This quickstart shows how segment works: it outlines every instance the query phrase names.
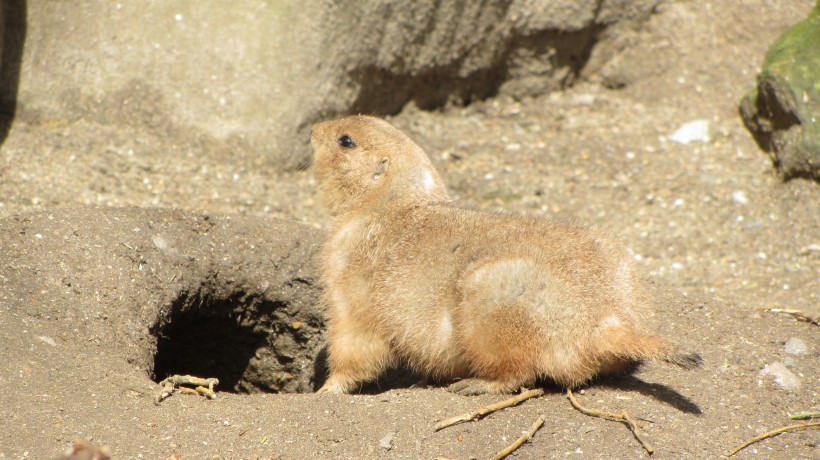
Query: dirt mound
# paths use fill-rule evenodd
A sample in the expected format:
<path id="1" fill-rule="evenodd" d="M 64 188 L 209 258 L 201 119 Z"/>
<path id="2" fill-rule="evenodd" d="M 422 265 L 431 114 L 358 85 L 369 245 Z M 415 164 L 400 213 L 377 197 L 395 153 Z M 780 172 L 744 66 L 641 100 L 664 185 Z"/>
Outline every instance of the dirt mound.
<path id="1" fill-rule="evenodd" d="M 51 345 L 82 336 L 82 342 L 131 363 L 157 382 L 172 374 L 193 374 L 219 378 L 222 391 L 249 392 L 267 391 L 306 392 L 314 391 L 314 364 L 323 344 L 323 321 L 318 309 L 318 292 L 312 268 L 318 233 L 299 224 L 271 219 L 203 214 L 166 210 L 133 208 L 97 210 L 69 209 L 7 217 L 0 222 L 0 251 L 5 257 L 0 276 L 4 281 L 3 301 L 9 310 L 30 319 L 46 319 L 57 328 L 44 336 Z"/>

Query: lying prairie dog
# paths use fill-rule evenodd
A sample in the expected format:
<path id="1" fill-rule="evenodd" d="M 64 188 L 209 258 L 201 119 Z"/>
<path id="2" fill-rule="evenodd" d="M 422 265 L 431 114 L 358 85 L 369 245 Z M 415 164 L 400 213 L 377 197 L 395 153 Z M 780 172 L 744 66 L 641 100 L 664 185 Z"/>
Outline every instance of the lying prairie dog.
<path id="1" fill-rule="evenodd" d="M 327 308 L 330 376 L 319 393 L 347 393 L 378 376 L 391 364 L 403 361 L 431 381 L 457 381 L 448 388 L 460 394 L 507 393 L 546 377 L 567 388 L 577 387 L 598 375 L 617 372 L 643 360 L 661 360 L 687 369 L 700 365 L 701 357 L 680 352 L 672 343 L 653 334 L 648 326 L 652 302 L 627 250 L 604 231 L 592 226 L 468 209 L 453 203 L 426 153 L 409 138 L 384 120 L 365 116 L 354 116 L 315 124 L 312 135 L 315 171 L 320 198 L 332 219 L 328 240 L 324 244 L 321 276 L 325 287 L 324 301 Z"/>

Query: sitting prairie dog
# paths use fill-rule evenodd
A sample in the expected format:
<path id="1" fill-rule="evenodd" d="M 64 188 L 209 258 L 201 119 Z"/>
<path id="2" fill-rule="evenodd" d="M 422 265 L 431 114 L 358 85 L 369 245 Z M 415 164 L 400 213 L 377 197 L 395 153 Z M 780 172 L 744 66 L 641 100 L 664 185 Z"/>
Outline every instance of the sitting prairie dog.
<path id="1" fill-rule="evenodd" d="M 316 124 L 311 135 L 319 197 L 333 220 L 323 252 L 322 269 L 328 324 L 330 376 L 319 393 L 347 393 L 380 375 L 390 364 L 403 361 L 428 379 L 454 382 L 449 389 L 461 394 L 508 393 L 546 377 L 569 389 L 581 385 L 597 375 L 616 372 L 644 359 L 665 361 L 688 369 L 700 364 L 699 355 L 679 353 L 674 345 L 647 330 L 652 305 L 627 250 L 602 230 L 591 226 L 467 209 L 454 204 L 425 152 L 399 130 L 379 118 L 356 116 Z"/>

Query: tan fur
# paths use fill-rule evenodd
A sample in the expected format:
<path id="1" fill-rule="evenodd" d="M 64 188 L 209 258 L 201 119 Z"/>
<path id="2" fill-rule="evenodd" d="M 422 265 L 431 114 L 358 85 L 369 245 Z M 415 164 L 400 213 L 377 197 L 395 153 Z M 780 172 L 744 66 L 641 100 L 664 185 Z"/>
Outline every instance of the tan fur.
<path id="1" fill-rule="evenodd" d="M 639 360 L 654 358 L 691 368 L 699 363 L 699 356 L 677 354 L 673 345 L 646 330 L 652 306 L 628 252 L 604 231 L 591 226 L 464 209 L 451 202 L 442 182 L 423 150 L 387 122 L 373 117 L 357 116 L 317 124 L 313 129 L 314 165 L 320 197 L 332 218 L 330 234 L 323 251 L 322 275 L 328 317 L 330 378 L 319 392 L 345 393 L 378 376 L 387 366 L 402 359 L 428 378 L 446 382 L 461 378 L 449 388 L 462 394 L 505 393 L 545 376 L 566 387 L 575 387 L 600 374 L 618 371 Z M 345 135 L 353 144 L 342 146 Z"/>

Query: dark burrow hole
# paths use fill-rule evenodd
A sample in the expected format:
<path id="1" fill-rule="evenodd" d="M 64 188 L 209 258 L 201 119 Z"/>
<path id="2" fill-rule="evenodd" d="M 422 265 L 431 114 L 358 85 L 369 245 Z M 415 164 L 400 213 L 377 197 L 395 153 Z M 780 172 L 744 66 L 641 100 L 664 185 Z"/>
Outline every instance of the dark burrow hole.
<path id="1" fill-rule="evenodd" d="M 292 309 L 288 303 L 257 294 L 235 292 L 228 295 L 217 295 L 214 290 L 203 289 L 183 293 L 162 311 L 157 321 L 149 330 L 156 342 L 151 378 L 158 383 L 170 375 L 191 375 L 204 378 L 219 378 L 218 391 L 241 393 L 276 392 L 310 392 L 315 390 L 314 365 L 321 344 L 321 325 L 314 317 L 304 318 L 300 311 Z"/>

